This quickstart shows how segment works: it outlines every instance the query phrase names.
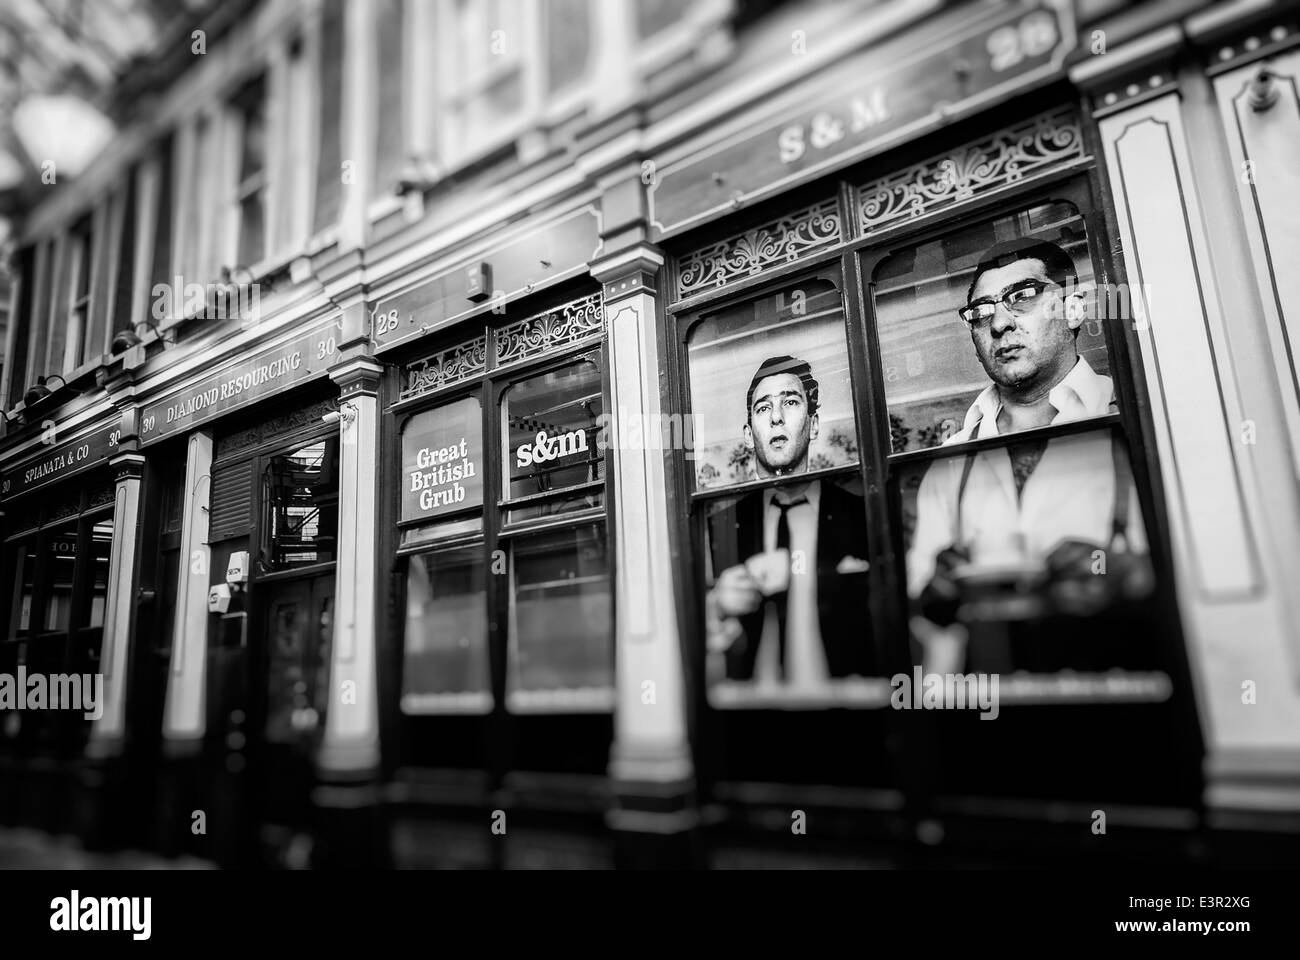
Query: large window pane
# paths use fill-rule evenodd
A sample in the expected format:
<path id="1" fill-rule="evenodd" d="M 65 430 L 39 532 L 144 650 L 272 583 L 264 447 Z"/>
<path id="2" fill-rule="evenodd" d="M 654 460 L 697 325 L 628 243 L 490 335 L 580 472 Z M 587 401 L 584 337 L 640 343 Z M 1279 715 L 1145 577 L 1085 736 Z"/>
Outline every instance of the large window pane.
<path id="1" fill-rule="evenodd" d="M 13 587 L 14 606 L 11 616 L 10 637 L 16 639 L 29 635 L 30 629 L 35 578 L 36 554 L 36 540 L 28 540 L 15 544 L 12 548 L 11 568 L 15 571 Z"/>
<path id="2" fill-rule="evenodd" d="M 502 403 L 506 497 L 510 499 L 550 492 L 604 479 L 604 460 L 597 443 L 598 421 L 602 411 L 601 371 L 594 358 L 584 357 L 560 368 L 513 384 L 505 393 Z"/>
<path id="3" fill-rule="evenodd" d="M 88 625 L 92 627 L 103 627 L 106 607 L 112 546 L 113 522 L 111 516 L 94 523 L 91 532 L 91 546 L 89 560 L 93 566 L 90 575 L 91 589 L 89 618 Z"/>
<path id="4" fill-rule="evenodd" d="M 42 631 L 67 631 L 71 623 L 71 607 L 77 557 L 77 530 L 74 524 L 47 533 L 45 543 L 46 562 L 44 578 L 45 589 L 40 627 Z"/>
<path id="5" fill-rule="evenodd" d="M 407 713 L 455 711 L 480 712 L 491 708 L 485 563 L 483 546 L 478 546 L 410 557 L 408 570 L 402 708 Z"/>
<path id="6" fill-rule="evenodd" d="M 329 437 L 304 446 L 288 454 L 272 458 L 264 478 L 267 544 L 264 550 L 264 562 L 273 569 L 333 561 L 336 557 L 338 514 L 338 437 Z"/>
<path id="7" fill-rule="evenodd" d="M 1060 379 L 1082 359 L 1067 386 L 1079 379 L 1081 388 L 1063 400 L 1058 420 L 1105 414 L 1109 407 L 1109 364 L 1100 317 L 1131 313 L 1125 290 L 1123 303 L 1096 298 L 1084 221 L 1072 205 L 1060 201 L 972 226 L 888 257 L 875 271 L 874 294 L 882 369 L 889 412 L 893 452 L 932 447 L 948 441 L 1005 432 L 1010 414 L 997 393 L 1032 396 L 1038 386 Z M 993 315 L 970 325 L 957 312 L 971 301 L 986 301 Z M 1024 298 L 1009 304 L 1016 284 L 1032 280 L 1050 281 L 1046 288 L 1026 288 Z M 974 427 L 984 405 L 991 422 Z"/>
<path id="8" fill-rule="evenodd" d="M 813 277 L 770 294 L 709 314 L 692 329 L 688 343 L 696 486 L 700 489 L 723 487 L 765 477 L 842 466 L 858 462 L 857 437 L 841 296 L 831 279 Z M 784 388 L 792 383 L 802 396 L 798 418 L 784 415 L 790 401 Z M 771 404 L 777 394 L 787 398 L 779 409 Z"/>
<path id="9" fill-rule="evenodd" d="M 547 87 L 549 93 L 554 93 L 574 84 L 587 74 L 591 54 L 591 0 L 551 0 L 544 5 L 547 66 Z"/>
<path id="10" fill-rule="evenodd" d="M 513 542 L 509 615 L 510 651 L 508 688 L 511 708 L 608 709 L 612 704 L 612 612 L 604 524 L 594 524 L 517 539 Z"/>

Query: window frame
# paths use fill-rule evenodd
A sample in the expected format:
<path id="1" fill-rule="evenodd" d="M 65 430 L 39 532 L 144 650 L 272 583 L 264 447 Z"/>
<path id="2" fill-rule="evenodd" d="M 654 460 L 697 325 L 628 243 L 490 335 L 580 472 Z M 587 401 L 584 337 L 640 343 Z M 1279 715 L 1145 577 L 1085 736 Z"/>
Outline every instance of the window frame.
<path id="1" fill-rule="evenodd" d="M 485 591 L 489 626 L 487 634 L 491 703 L 486 710 L 433 707 L 408 712 L 399 705 L 394 708 L 401 722 L 471 716 L 517 722 L 529 716 L 613 716 L 616 677 L 611 670 L 608 699 L 598 704 L 554 705 L 512 703 L 509 672 L 511 639 L 508 628 L 514 561 L 509 551 L 512 540 L 588 524 L 601 524 L 609 557 L 608 580 L 612 612 L 615 584 L 612 471 L 606 450 L 600 487 L 603 507 L 507 523 L 508 512 L 524 502 L 562 498 L 587 485 L 546 492 L 526 501 L 508 498 L 504 456 L 503 399 L 512 385 L 566 366 L 583 357 L 595 356 L 600 367 L 602 413 L 610 398 L 609 342 L 602 323 L 600 332 L 531 357 L 499 363 L 495 338 L 497 330 L 600 293 L 583 287 L 523 308 L 512 305 L 505 315 L 482 314 L 418 345 L 416 355 L 390 368 L 391 396 L 399 396 L 407 362 L 485 335 L 488 345 L 484 369 L 463 380 L 388 404 L 383 414 L 391 420 L 392 445 L 383 452 L 389 463 L 402 463 L 404 430 L 412 417 L 476 395 L 481 404 L 484 483 L 482 506 L 443 514 L 435 521 L 401 520 L 401 474 L 387 491 L 387 510 L 394 519 L 389 559 L 393 601 L 391 626 L 395 637 L 396 677 L 405 675 L 407 574 L 411 557 L 467 547 L 482 549 L 488 571 Z M 480 530 L 401 545 L 402 533 L 477 515 L 481 517 Z M 499 550 L 508 557 L 506 577 L 489 573 Z M 615 624 L 612 613 L 607 633 L 613 665 Z"/>
<path id="2" fill-rule="evenodd" d="M 950 235 L 966 226 L 1018 213 L 1057 199 L 1072 202 L 1084 221 L 1096 284 L 1114 279 L 1102 189 L 1094 162 L 1069 164 L 912 221 L 899 222 L 862 236 L 856 222 L 857 196 L 851 171 L 838 179 L 839 212 L 849 228 L 842 242 L 797 261 L 779 264 L 725 286 L 666 303 L 673 400 L 684 416 L 691 412 L 687 346 L 691 330 L 708 314 L 765 296 L 792 283 L 838 265 L 841 275 L 859 446 L 858 466 L 801 475 L 799 481 L 858 469 L 863 485 L 871 550 L 871 620 L 878 642 L 906 627 L 908 606 L 900 507 L 896 500 L 896 473 L 917 464 L 1030 439 L 1072 435 L 1094 430 L 1120 430 L 1131 452 L 1130 461 L 1157 581 L 1154 601 L 1171 608 L 1174 586 L 1164 500 L 1155 474 L 1152 445 L 1146 444 L 1139 397 L 1146 388 L 1142 373 L 1131 360 L 1130 331 L 1120 332 L 1113 322 L 1102 325 L 1119 412 L 999 437 L 892 454 L 882 361 L 877 346 L 877 318 L 871 293 L 872 271 L 890 255 Z M 705 516 L 701 504 L 790 481 L 756 481 L 704 491 L 696 490 L 692 466 L 680 451 L 673 451 L 682 494 L 691 507 L 682 539 L 692 545 L 686 614 L 692 624 L 705 624 Z M 1162 652 L 1172 674 L 1181 671 L 1181 624 L 1168 631 Z M 696 699 L 710 713 L 769 713 L 767 704 L 720 710 L 707 705 L 702 672 Z M 877 650 L 881 664 L 906 663 L 905 650 L 883 648 Z M 690 655 L 694 664 L 703 664 L 703 640 Z M 854 709 L 877 709 L 876 704 L 851 704 Z M 799 199 L 791 195 L 784 204 L 797 208 Z M 739 226 L 733 221 L 723 228 L 730 234 Z M 690 246 L 708 243 L 703 236 Z"/>

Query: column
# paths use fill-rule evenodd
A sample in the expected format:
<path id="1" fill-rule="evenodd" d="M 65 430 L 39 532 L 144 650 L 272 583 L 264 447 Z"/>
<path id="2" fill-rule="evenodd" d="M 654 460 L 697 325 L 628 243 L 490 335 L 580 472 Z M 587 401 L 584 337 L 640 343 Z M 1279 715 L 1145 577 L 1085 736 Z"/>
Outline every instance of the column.
<path id="1" fill-rule="evenodd" d="M 125 730 L 125 711 L 129 670 L 128 660 L 134 595 L 135 574 L 139 540 L 139 522 L 144 456 L 136 452 L 123 452 L 109 461 L 116 474 L 112 546 L 100 662 L 100 669 L 103 674 L 103 712 L 93 725 L 86 753 L 92 758 L 103 759 L 121 754 Z"/>
<path id="2" fill-rule="evenodd" d="M 1236 193 L 1239 171 L 1225 141 L 1208 80 L 1193 66 L 1176 73 L 1131 63 L 1123 76 L 1111 72 L 1126 62 L 1121 48 L 1085 72 L 1103 105 L 1099 126 L 1128 282 L 1142 290 L 1146 303 L 1135 327 L 1136 358 L 1145 376 L 1173 550 L 1180 609 L 1205 741 L 1205 798 L 1212 827 L 1259 829 L 1261 812 L 1293 816 L 1300 809 L 1300 692 L 1295 625 L 1300 617 L 1300 548 L 1292 532 L 1300 527 L 1300 508 L 1284 406 L 1268 344 L 1265 312 Z"/>
<path id="3" fill-rule="evenodd" d="M 172 751 L 190 746 L 197 751 L 205 732 L 207 630 L 208 626 L 207 597 L 209 582 L 210 550 L 208 543 L 213 440 L 210 432 L 195 432 L 188 439 L 180 552 L 181 558 L 163 724 L 163 736 Z"/>
<path id="4" fill-rule="evenodd" d="M 367 358 L 357 357 L 331 370 L 331 376 L 340 387 L 340 474 L 338 551 L 333 638 L 331 648 L 330 693 L 323 739 L 317 759 L 318 770 L 325 779 L 368 779 L 380 765 L 376 665 L 376 551 L 378 452 L 378 388 L 382 366 Z"/>
<path id="5" fill-rule="evenodd" d="M 609 816 L 611 826 L 625 834 L 639 834 L 651 862 L 661 862 L 664 835 L 684 837 L 694 825 L 692 760 L 688 741 L 683 653 L 678 627 L 679 598 L 674 585 L 674 554 L 670 532 L 676 512 L 669 507 L 666 452 L 658 441 L 662 414 L 659 320 L 654 280 L 665 259 L 653 246 L 639 242 L 592 265 L 593 274 L 603 283 L 610 362 L 610 467 L 614 483 L 613 525 L 615 544 L 616 669 L 617 703 L 610 772 L 619 801 Z M 632 422 L 640 422 L 643 441 L 621 442 Z"/>

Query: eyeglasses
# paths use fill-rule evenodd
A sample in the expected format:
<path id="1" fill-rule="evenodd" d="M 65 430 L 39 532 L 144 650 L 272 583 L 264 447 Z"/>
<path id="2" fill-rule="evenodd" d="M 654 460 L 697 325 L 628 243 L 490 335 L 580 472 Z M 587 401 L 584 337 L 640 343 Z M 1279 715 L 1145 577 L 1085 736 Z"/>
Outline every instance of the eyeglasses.
<path id="1" fill-rule="evenodd" d="M 1013 284 L 1002 291 L 995 297 L 987 297 L 974 301 L 957 311 L 962 320 L 972 327 L 980 326 L 992 319 L 996 312 L 996 304 L 1001 301 L 1013 315 L 1022 315 L 1030 311 L 1034 307 L 1045 290 L 1053 284 L 1049 281 L 1030 279 Z"/>

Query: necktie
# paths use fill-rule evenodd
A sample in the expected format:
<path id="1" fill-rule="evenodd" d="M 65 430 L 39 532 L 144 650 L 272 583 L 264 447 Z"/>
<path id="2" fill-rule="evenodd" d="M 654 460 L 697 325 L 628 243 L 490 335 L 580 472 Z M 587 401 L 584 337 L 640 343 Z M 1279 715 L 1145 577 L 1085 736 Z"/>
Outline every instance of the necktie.
<path id="1" fill-rule="evenodd" d="M 775 549 L 789 549 L 790 535 L 788 520 L 788 512 L 791 508 L 809 503 L 805 496 L 786 503 L 773 499 L 773 504 L 779 511 L 776 533 Z M 774 598 L 778 625 L 779 647 L 779 662 L 783 680 L 785 678 L 786 642 L 786 622 L 788 599 L 788 585 L 787 590 Z"/>

